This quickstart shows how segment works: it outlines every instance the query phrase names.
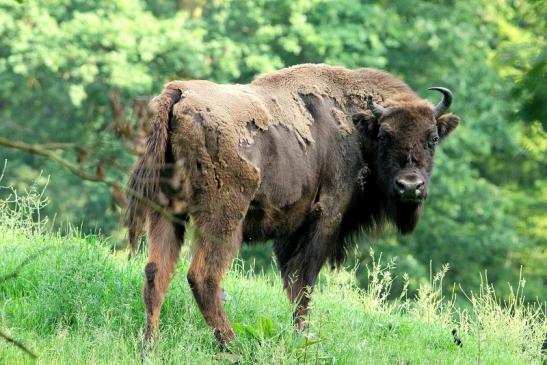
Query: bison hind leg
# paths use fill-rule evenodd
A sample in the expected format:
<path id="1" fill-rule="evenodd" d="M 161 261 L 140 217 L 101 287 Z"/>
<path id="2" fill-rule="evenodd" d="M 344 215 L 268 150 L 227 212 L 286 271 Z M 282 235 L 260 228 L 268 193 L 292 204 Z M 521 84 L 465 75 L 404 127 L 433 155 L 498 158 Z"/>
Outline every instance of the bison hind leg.
<path id="1" fill-rule="evenodd" d="M 222 350 L 226 350 L 227 343 L 234 339 L 234 332 L 224 310 L 224 294 L 221 284 L 224 275 L 228 270 L 233 259 L 241 245 L 242 235 L 241 221 L 235 230 L 225 236 L 213 236 L 205 230 L 198 230 L 198 237 L 187 279 L 199 308 L 208 325 L 213 329 L 215 336 Z"/>
<path id="2" fill-rule="evenodd" d="M 142 350 L 143 358 L 149 350 L 152 343 L 153 336 L 157 331 L 160 313 L 166 292 L 175 270 L 184 236 L 186 217 L 178 216 L 176 224 L 164 216 L 158 213 L 151 213 L 148 218 L 148 235 L 149 255 L 147 263 L 144 270 L 144 284 L 143 297 L 145 306 L 146 324 Z"/>

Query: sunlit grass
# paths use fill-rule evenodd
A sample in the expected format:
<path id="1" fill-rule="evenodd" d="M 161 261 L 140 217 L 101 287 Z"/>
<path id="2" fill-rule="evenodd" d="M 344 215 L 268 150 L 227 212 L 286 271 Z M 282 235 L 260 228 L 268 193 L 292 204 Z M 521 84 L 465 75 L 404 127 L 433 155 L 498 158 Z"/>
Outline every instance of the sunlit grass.
<path id="1" fill-rule="evenodd" d="M 544 307 L 525 305 L 521 285 L 507 303 L 500 303 L 486 279 L 479 293 L 468 293 L 469 309 L 456 309 L 452 300 L 443 298 L 442 281 L 447 268 L 431 275 L 430 283 L 421 287 L 417 298 L 407 298 L 404 291 L 396 302 L 387 299 L 393 278 L 390 271 L 394 263 L 382 261 L 381 255 L 373 253 L 367 289 L 358 289 L 352 270 L 323 273 L 313 297 L 308 330 L 296 332 L 291 323 L 291 309 L 277 276 L 255 274 L 240 261 L 236 261 L 223 284 L 228 295 L 226 309 L 238 337 L 230 346 L 231 354 L 220 354 L 211 331 L 203 321 L 186 282 L 187 257 L 182 258 L 162 310 L 161 333 L 155 350 L 144 363 L 200 364 L 215 363 L 276 364 L 461 364 L 542 364 L 541 348 L 547 326 Z M 36 227 L 36 221 L 14 213 L 14 208 L 35 215 L 36 197 L 26 200 L 22 198 L 16 203 L 1 203 L 0 242 L 0 277 L 10 273 L 29 256 L 40 253 L 19 271 L 17 276 L 0 284 L 0 328 L 23 343 L 38 354 L 38 364 L 131 364 L 140 362 L 140 343 L 144 320 L 144 311 L 141 298 L 144 255 L 129 260 L 123 255 L 112 255 L 109 245 L 97 237 L 83 237 L 76 232 L 63 236 Z M 12 364 L 35 363 L 32 359 L 13 346 L 0 341 L 0 363 Z M 455 328 L 463 347 L 456 346 L 452 332 Z"/>

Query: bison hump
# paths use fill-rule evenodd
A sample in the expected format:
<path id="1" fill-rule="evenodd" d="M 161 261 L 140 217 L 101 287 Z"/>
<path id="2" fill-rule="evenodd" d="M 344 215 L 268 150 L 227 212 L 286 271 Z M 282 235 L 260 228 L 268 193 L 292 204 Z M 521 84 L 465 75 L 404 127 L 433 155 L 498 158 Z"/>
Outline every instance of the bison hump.
<path id="1" fill-rule="evenodd" d="M 224 85 L 202 80 L 195 81 L 176 81 L 169 83 L 166 87 L 182 90 L 182 99 L 173 109 L 173 115 L 178 116 L 186 115 L 197 116 L 202 123 L 204 127 L 211 129 L 222 129 L 224 133 L 232 133 L 239 144 L 250 144 L 254 141 L 249 131 L 255 129 L 264 131 L 275 125 L 282 125 L 295 132 L 302 145 L 314 142 L 310 128 L 313 120 L 298 92 L 280 89 L 268 90 L 252 85 Z M 251 128 L 247 125 L 251 123 Z"/>

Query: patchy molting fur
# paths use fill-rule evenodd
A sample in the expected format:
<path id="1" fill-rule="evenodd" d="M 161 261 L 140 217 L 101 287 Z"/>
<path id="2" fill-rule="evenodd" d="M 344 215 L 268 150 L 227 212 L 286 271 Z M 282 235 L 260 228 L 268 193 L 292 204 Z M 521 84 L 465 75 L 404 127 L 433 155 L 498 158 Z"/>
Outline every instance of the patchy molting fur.
<path id="1" fill-rule="evenodd" d="M 401 171 L 421 173 L 427 181 L 433 165 L 433 147 L 427 145 L 427 133 L 436 129 L 441 136 L 449 134 L 457 124 L 457 116 L 445 115 L 435 120 L 431 104 L 417 96 L 405 83 L 382 71 L 371 69 L 350 70 L 340 67 L 305 64 L 262 75 L 249 85 L 220 85 L 207 81 L 175 81 L 167 84 L 164 92 L 151 102 L 154 115 L 145 153 L 137 163 L 129 182 L 130 190 L 128 216 L 130 239 L 133 246 L 145 219 L 148 223 L 148 239 L 150 250 L 144 294 L 148 320 L 145 342 L 149 340 L 156 328 L 162 301 L 175 265 L 184 231 L 184 222 L 191 216 L 196 225 L 198 240 L 188 275 L 188 280 L 200 309 L 221 345 L 233 338 L 233 332 L 222 306 L 220 283 L 243 239 L 249 241 L 273 239 L 275 253 L 290 300 L 298 303 L 294 316 L 298 324 L 305 315 L 309 298 L 308 288 L 313 287 L 320 269 L 327 261 L 334 266 L 342 263 L 354 232 L 380 230 L 387 221 L 393 221 L 401 232 L 410 233 L 419 219 L 421 203 L 399 201 L 392 193 L 393 180 Z M 369 109 L 366 100 L 369 94 L 388 111 L 378 120 Z M 153 208 L 157 204 L 176 219 L 176 223 Z M 380 144 L 379 134 L 390 135 Z"/>

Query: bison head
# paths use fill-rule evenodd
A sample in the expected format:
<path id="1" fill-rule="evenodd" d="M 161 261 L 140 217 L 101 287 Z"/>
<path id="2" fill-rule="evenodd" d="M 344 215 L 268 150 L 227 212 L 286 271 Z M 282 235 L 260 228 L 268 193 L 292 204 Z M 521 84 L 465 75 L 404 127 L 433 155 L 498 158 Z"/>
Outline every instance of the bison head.
<path id="1" fill-rule="evenodd" d="M 447 88 L 435 87 L 430 89 L 443 93 L 443 99 L 433 108 L 426 103 L 414 104 L 403 104 L 384 108 L 373 101 L 369 94 L 367 102 L 370 113 L 357 113 L 353 117 L 365 137 L 365 155 L 372 173 L 373 190 L 382 196 L 387 217 L 394 222 L 401 233 L 409 233 L 413 231 L 419 219 L 422 205 L 428 194 L 429 182 L 433 167 L 435 150 L 438 143 L 447 137 L 458 125 L 459 117 L 446 113 L 452 101 L 452 93 Z"/>

